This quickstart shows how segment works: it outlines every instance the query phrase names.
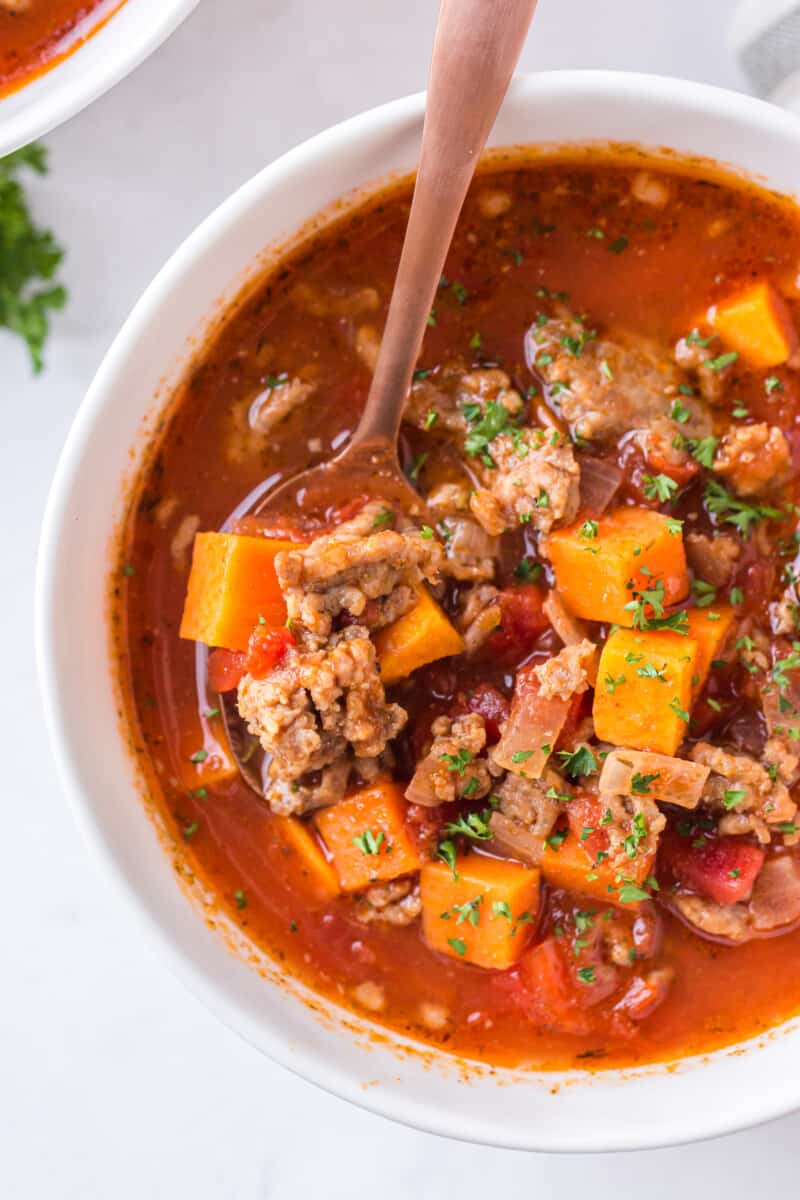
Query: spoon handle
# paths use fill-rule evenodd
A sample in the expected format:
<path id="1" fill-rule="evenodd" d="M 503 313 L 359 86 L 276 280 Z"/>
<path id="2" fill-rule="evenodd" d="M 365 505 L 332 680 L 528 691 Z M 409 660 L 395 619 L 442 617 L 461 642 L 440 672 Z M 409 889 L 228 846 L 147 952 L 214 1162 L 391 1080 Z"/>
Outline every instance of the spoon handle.
<path id="1" fill-rule="evenodd" d="M 536 0 L 441 0 L 433 52 L 418 172 L 407 229 L 380 350 L 364 413 L 349 447 L 385 439 L 394 443 L 400 426 L 401 415 L 452 236 L 470 182 L 518 60 L 536 5 Z"/>

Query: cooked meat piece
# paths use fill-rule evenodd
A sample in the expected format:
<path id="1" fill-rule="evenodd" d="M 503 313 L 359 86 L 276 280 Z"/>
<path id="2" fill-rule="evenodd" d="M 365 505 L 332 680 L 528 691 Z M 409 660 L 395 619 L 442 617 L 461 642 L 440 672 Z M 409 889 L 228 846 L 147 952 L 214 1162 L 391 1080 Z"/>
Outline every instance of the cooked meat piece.
<path id="1" fill-rule="evenodd" d="M 315 539 L 309 546 L 282 552 L 275 557 L 276 570 L 292 627 L 306 632 L 320 641 L 329 636 L 335 616 L 345 611 L 373 630 L 388 625 L 413 606 L 418 588 L 424 579 L 434 583 L 441 568 L 443 553 L 440 543 L 434 538 L 423 538 L 419 530 L 412 529 L 402 532 L 386 528 L 383 519 L 388 510 L 380 501 L 368 503 L 357 516 L 331 533 Z"/>
<path id="2" fill-rule="evenodd" d="M 778 857 L 767 858 L 755 881 L 749 907 L 752 926 L 756 932 L 765 933 L 800 921 L 800 864 L 794 854 L 785 854 Z"/>
<path id="3" fill-rule="evenodd" d="M 701 579 L 717 588 L 729 586 L 735 572 L 741 553 L 741 545 L 736 537 L 726 534 L 719 534 L 713 537 L 700 533 L 687 533 L 683 539 L 689 565 L 697 578 Z"/>
<path id="4" fill-rule="evenodd" d="M 711 773 L 704 789 L 700 804 L 721 817 L 719 829 L 722 833 L 741 834 L 752 830 L 762 844 L 770 841 L 770 826 L 792 821 L 797 811 L 785 784 L 778 779 L 773 780 L 766 768 L 748 755 L 731 753 L 705 742 L 701 742 L 693 746 L 689 756 L 694 761 L 710 767 Z M 740 793 L 742 797 L 732 800 L 732 793 Z"/>
<path id="5" fill-rule="evenodd" d="M 327 290 L 317 285 L 301 282 L 292 287 L 290 298 L 296 307 L 312 316 L 321 318 L 333 316 L 345 317 L 374 312 L 380 307 L 380 297 L 375 288 L 367 286 L 348 290 Z"/>
<path id="6" fill-rule="evenodd" d="M 551 401 L 576 435 L 587 440 L 615 438 L 634 430 L 649 429 L 657 417 L 667 421 L 682 377 L 674 364 L 660 355 L 654 345 L 642 339 L 626 338 L 613 341 L 598 337 L 582 323 L 573 318 L 558 317 L 532 327 L 526 336 L 526 353 L 529 365 L 544 378 L 550 389 Z M 701 423 L 702 409 L 698 401 L 682 396 L 682 403 Z M 675 434 L 686 428 L 675 424 Z"/>
<path id="7" fill-rule="evenodd" d="M 480 470 L 484 486 L 496 503 L 496 508 L 488 508 L 489 519 L 483 526 L 495 530 L 502 520 L 504 528 L 516 529 L 522 524 L 528 524 L 532 530 L 547 534 L 557 523 L 569 523 L 577 512 L 580 496 L 580 470 L 570 443 L 563 437 L 534 430 L 518 438 L 503 432 L 491 442 L 490 451 L 495 467 L 483 465 Z"/>
<path id="8" fill-rule="evenodd" d="M 605 820 L 603 827 L 608 837 L 608 863 L 623 875 L 629 874 L 631 861 L 629 847 L 633 847 L 637 857 L 650 855 L 656 849 L 659 837 L 667 821 L 655 802 L 648 796 L 604 796 L 603 801 L 612 820 Z"/>
<path id="9" fill-rule="evenodd" d="M 779 779 L 790 788 L 800 779 L 800 746 L 798 742 L 779 732 L 767 739 L 764 746 L 763 753 L 764 761 L 775 767 Z"/>
<path id="10" fill-rule="evenodd" d="M 300 780 L 274 779 L 269 785 L 267 798 L 272 811 L 280 815 L 304 814 L 336 803 L 343 798 L 351 783 L 352 776 L 356 773 L 355 761 L 352 754 L 348 751 L 330 765 L 319 770 L 306 773 Z M 357 775 L 363 779 L 366 763 L 375 764 L 376 772 L 385 773 L 381 758 L 358 760 Z"/>
<path id="11" fill-rule="evenodd" d="M 170 542 L 170 553 L 174 568 L 182 573 L 188 570 L 189 564 L 189 554 L 196 534 L 200 526 L 200 517 L 196 514 L 187 514 L 182 519 Z"/>
<path id="12" fill-rule="evenodd" d="M 427 376 L 414 382 L 411 387 L 403 419 L 420 428 L 436 432 L 453 431 L 465 436 L 471 423 L 465 415 L 465 405 L 476 405 L 478 421 L 489 403 L 502 405 L 514 417 L 525 407 L 522 398 L 512 386 L 509 376 L 499 369 L 485 369 L 465 373 L 462 365 L 451 363 L 438 370 L 433 377 Z"/>
<path id="13" fill-rule="evenodd" d="M 720 404 L 725 395 L 733 364 L 721 369 L 715 369 L 707 365 L 708 361 L 716 358 L 720 354 L 719 343 L 713 340 L 710 346 L 703 346 L 694 339 L 682 338 L 676 344 L 674 354 L 676 363 L 686 371 L 694 373 L 703 399 L 710 405 Z"/>
<path id="14" fill-rule="evenodd" d="M 634 199 L 658 208 L 664 208 L 670 199 L 670 189 L 664 179 L 660 179 L 644 171 L 639 171 L 633 178 L 631 182 L 631 194 Z"/>
<path id="15" fill-rule="evenodd" d="M 407 713 L 397 704 L 387 704 L 376 663 L 374 647 L 365 628 L 354 625 L 331 637 L 326 648 L 291 647 L 280 664 L 263 680 L 245 674 L 238 687 L 238 709 L 248 728 L 272 758 L 268 773 L 274 784 L 300 784 L 305 774 L 338 764 L 350 747 L 357 761 L 379 756 L 407 722 Z M 273 798 L 280 811 L 286 811 L 286 788 L 276 787 Z M 303 795 L 297 790 L 297 811 L 303 807 Z"/>
<path id="16" fill-rule="evenodd" d="M 381 344 L 381 335 L 373 325 L 360 325 L 356 331 L 355 344 L 356 353 L 370 372 L 374 372 Z"/>
<path id="17" fill-rule="evenodd" d="M 499 809 L 492 814 L 489 824 L 493 837 L 492 847 L 533 866 L 539 866 L 544 848 L 544 840 L 551 832 L 560 812 L 560 804 L 556 797 L 548 792 L 565 792 L 565 782 L 552 771 L 546 771 L 541 780 L 530 780 L 510 773 L 495 791 L 495 795 L 500 802 Z"/>
<path id="18" fill-rule="evenodd" d="M 743 496 L 751 496 L 774 491 L 787 482 L 791 472 L 791 457 L 788 441 L 780 428 L 761 423 L 753 425 L 733 427 L 721 440 L 713 462 L 714 472 L 730 480 L 736 492 Z"/>
<path id="19" fill-rule="evenodd" d="M 576 645 L 565 646 L 559 653 L 536 667 L 534 672 L 539 682 L 541 695 L 547 699 L 559 698 L 563 700 L 569 699 L 573 694 L 585 692 L 590 685 L 589 678 L 596 659 L 597 648 L 591 641 L 585 639 Z"/>
<path id="20" fill-rule="evenodd" d="M 707 898 L 692 894 L 678 894 L 672 897 L 672 903 L 687 923 L 709 936 L 731 942 L 739 943 L 749 940 L 752 933 L 747 905 L 740 903 L 729 905 L 720 905 Z"/>
<path id="21" fill-rule="evenodd" d="M 466 652 L 470 654 L 475 653 L 502 623 L 502 613 L 498 599 L 499 593 L 497 588 L 489 584 L 477 584 L 464 590 L 459 599 L 459 609 L 456 619 L 456 625 L 464 638 Z"/>
<path id="22" fill-rule="evenodd" d="M 505 214 L 510 210 L 512 203 L 512 196 L 508 191 L 496 188 L 484 188 L 478 193 L 477 200 L 478 207 L 482 216 L 491 219 Z"/>
<path id="23" fill-rule="evenodd" d="M 422 908 L 418 878 L 411 878 L 393 880 L 384 884 L 374 884 L 367 889 L 356 908 L 357 919 L 364 924 L 381 923 L 398 927 L 410 925 L 419 917 Z"/>
<path id="24" fill-rule="evenodd" d="M 248 417 L 251 428 L 258 434 L 268 434 L 293 411 L 305 403 L 315 390 L 315 385 L 294 377 L 281 380 L 256 396 L 250 407 Z"/>
<path id="25" fill-rule="evenodd" d="M 470 483 L 465 479 L 458 482 L 451 481 L 438 484 L 425 498 L 429 512 L 438 519 L 463 514 L 469 511 L 469 506 L 471 487 Z"/>
<path id="26" fill-rule="evenodd" d="M 500 503 L 488 488 L 479 487 L 474 490 L 470 497 L 470 506 L 471 510 L 486 533 L 493 537 L 497 537 L 506 531 L 508 524 L 502 507 Z"/>
<path id="27" fill-rule="evenodd" d="M 433 740 L 427 754 L 417 764 L 414 775 L 406 791 L 406 796 L 410 803 L 432 806 L 463 798 L 480 799 L 490 791 L 492 784 L 488 760 L 479 757 L 486 744 L 486 735 L 483 717 L 475 713 L 467 713 L 452 721 L 446 716 L 438 717 L 431 726 Z"/>

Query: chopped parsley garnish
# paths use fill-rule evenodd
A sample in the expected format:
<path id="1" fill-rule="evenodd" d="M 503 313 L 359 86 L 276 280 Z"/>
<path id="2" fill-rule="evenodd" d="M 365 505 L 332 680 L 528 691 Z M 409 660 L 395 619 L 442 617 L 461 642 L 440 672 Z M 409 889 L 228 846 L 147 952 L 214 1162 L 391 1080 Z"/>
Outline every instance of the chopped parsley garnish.
<path id="1" fill-rule="evenodd" d="M 373 528 L 381 528 L 390 524 L 391 524 L 394 519 L 394 511 L 388 508 L 385 508 L 378 512 L 373 521 Z"/>
<path id="2" fill-rule="evenodd" d="M 660 777 L 660 772 L 642 774 L 636 771 L 631 778 L 631 790 L 633 794 L 649 794 L 651 790 L 649 785 Z"/>
<path id="3" fill-rule="evenodd" d="M 731 351 L 719 355 L 706 361 L 704 365 L 712 371 L 720 371 L 732 365 L 738 360 L 739 356 L 738 351 Z"/>
<path id="4" fill-rule="evenodd" d="M 746 792 L 740 789 L 725 789 L 723 793 L 723 803 L 725 808 L 729 810 L 733 808 L 745 798 Z"/>
<path id="5" fill-rule="evenodd" d="M 440 760 L 446 762 L 448 771 L 456 773 L 460 776 L 464 775 L 468 764 L 472 761 L 473 755 L 468 750 L 461 748 L 454 754 L 443 754 L 439 755 Z"/>
<path id="6" fill-rule="evenodd" d="M 531 750 L 525 751 L 516 751 L 512 756 L 512 763 L 517 764 L 525 762 L 535 753 Z"/>
<path id="7" fill-rule="evenodd" d="M 465 441 L 465 449 L 471 457 L 481 457 L 484 464 L 491 467 L 495 465 L 488 452 L 489 445 L 499 434 L 507 430 L 510 424 L 510 415 L 508 409 L 499 401 L 487 401 L 485 408 L 481 409 L 477 404 L 464 405 L 464 415 L 471 427 Z"/>
<path id="8" fill-rule="evenodd" d="M 520 561 L 514 571 L 515 578 L 528 582 L 534 580 L 541 574 L 543 569 L 541 563 L 532 563 L 526 558 Z"/>
<path id="9" fill-rule="evenodd" d="M 612 694 L 614 693 L 617 687 L 622 685 L 626 682 L 626 678 L 624 674 L 614 677 L 608 671 L 603 681 L 607 693 Z"/>
<path id="10" fill-rule="evenodd" d="M 698 440 L 693 440 L 688 443 L 691 455 L 695 460 L 707 469 L 711 470 L 719 439 L 713 436 L 709 436 Z"/>
<path id="11" fill-rule="evenodd" d="M 506 901 L 495 901 L 492 905 L 492 909 L 493 917 L 502 917 L 510 921 L 512 918 L 510 907 Z"/>
<path id="12" fill-rule="evenodd" d="M 591 749 L 586 745 L 577 747 L 574 751 L 563 750 L 558 752 L 558 756 L 561 760 L 564 771 L 571 778 L 576 779 L 582 776 L 591 775 L 597 772 L 598 768 L 597 760 Z"/>
<path id="13" fill-rule="evenodd" d="M 596 975 L 596 968 L 592 966 L 578 968 L 577 976 L 580 981 L 587 985 L 591 984 L 595 981 Z"/>
<path id="14" fill-rule="evenodd" d="M 50 232 L 37 227 L 34 223 L 23 187 L 15 176 L 19 170 L 26 167 L 41 176 L 47 173 L 46 151 L 43 146 L 34 143 L 0 159 L 0 324 L 26 341 L 34 371 L 38 373 L 43 367 L 43 350 L 49 331 L 49 314 L 64 307 L 68 295 L 64 287 L 51 283 L 63 257 L 63 250 Z"/>
<path id="15" fill-rule="evenodd" d="M 458 956 L 463 957 L 466 952 L 466 945 L 463 939 L 459 938 L 448 938 L 447 940 L 448 944 Z"/>
<path id="16" fill-rule="evenodd" d="M 666 682 L 665 672 L 666 670 L 666 665 L 659 669 L 652 662 L 647 662 L 637 668 L 637 676 L 644 678 L 656 679 L 662 682 Z"/>
<path id="17" fill-rule="evenodd" d="M 436 857 L 445 863 L 451 870 L 454 878 L 457 882 L 460 877 L 457 871 L 456 864 L 456 849 L 455 844 L 452 840 L 448 839 L 438 843 Z"/>
<path id="18" fill-rule="evenodd" d="M 194 752 L 190 757 L 190 761 L 194 764 L 199 764 L 205 761 L 208 757 L 208 752 L 204 747 Z"/>
<path id="19" fill-rule="evenodd" d="M 670 414 L 672 419 L 680 423 L 686 423 L 690 417 L 690 410 L 679 400 L 674 400 Z"/>
<path id="20" fill-rule="evenodd" d="M 378 855 L 385 841 L 385 835 L 383 831 L 378 831 L 377 834 L 368 828 L 359 835 L 353 837 L 353 844 L 366 856 Z M 388 845 L 386 849 L 388 852 Z"/>
<path id="21" fill-rule="evenodd" d="M 761 505 L 752 504 L 733 495 L 721 484 L 715 480 L 709 480 L 705 486 L 704 501 L 709 512 L 721 521 L 734 525 L 745 538 L 749 537 L 752 526 L 761 520 L 782 518 L 784 514 L 777 509 Z"/>
<path id="22" fill-rule="evenodd" d="M 764 383 L 766 394 L 769 395 L 776 391 L 783 391 L 783 385 L 780 379 L 776 375 L 771 375 L 765 379 Z"/>
<path id="23" fill-rule="evenodd" d="M 677 483 L 666 474 L 661 473 L 654 476 L 646 475 L 642 477 L 646 497 L 651 500 L 657 500 L 663 503 L 669 501 L 678 489 Z"/>
<path id="24" fill-rule="evenodd" d="M 580 531 L 581 537 L 588 539 L 593 539 L 597 537 L 599 526 L 597 520 L 585 520 L 581 526 Z"/>
<path id="25" fill-rule="evenodd" d="M 196 819 L 183 826 L 182 835 L 185 841 L 190 841 L 199 829 L 199 823 Z"/>
<path id="26" fill-rule="evenodd" d="M 619 891 L 619 901 L 625 904 L 636 903 L 650 899 L 650 894 L 642 888 L 629 880 L 623 882 L 622 886 Z"/>
<path id="27" fill-rule="evenodd" d="M 474 350 L 480 350 L 482 346 L 482 338 L 480 333 L 476 331 L 472 336 L 469 342 L 469 347 Z"/>
<path id="28" fill-rule="evenodd" d="M 625 235 L 621 235 L 609 243 L 608 250 L 615 254 L 620 254 L 629 246 L 629 239 Z"/>
<path id="29" fill-rule="evenodd" d="M 439 415 L 437 411 L 433 409 L 429 409 L 426 414 L 424 424 L 425 430 L 430 430 L 435 425 L 439 418 Z"/>
<path id="30" fill-rule="evenodd" d="M 471 812 L 465 815 L 461 813 L 455 821 L 446 825 L 445 832 L 452 835 L 462 835 L 475 840 L 485 840 L 491 838 L 492 834 L 488 824 L 491 816 L 491 808 L 481 813 L 477 812 Z"/>
<path id="31" fill-rule="evenodd" d="M 426 540 L 433 539 L 434 535 L 434 531 L 431 527 L 427 525 L 423 525 L 421 529 L 421 537 Z"/>
<path id="32" fill-rule="evenodd" d="M 413 481 L 417 481 L 421 470 L 428 458 L 427 452 L 423 452 L 415 457 L 408 470 L 408 478 Z"/>
<path id="33" fill-rule="evenodd" d="M 670 702 L 669 707 L 681 720 L 688 723 L 689 719 L 690 719 L 689 714 L 680 704 L 678 697 L 674 697 Z"/>
<path id="34" fill-rule="evenodd" d="M 245 892 L 241 889 L 237 889 L 234 894 L 234 898 L 237 909 L 241 910 L 245 908 L 248 902 Z"/>

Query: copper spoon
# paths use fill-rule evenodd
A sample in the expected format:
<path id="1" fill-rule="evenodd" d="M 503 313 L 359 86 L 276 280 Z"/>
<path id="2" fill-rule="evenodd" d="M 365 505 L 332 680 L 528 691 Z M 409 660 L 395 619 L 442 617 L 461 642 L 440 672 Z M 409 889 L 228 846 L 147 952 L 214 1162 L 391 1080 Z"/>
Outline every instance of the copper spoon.
<path id="1" fill-rule="evenodd" d="M 536 0 L 441 0 L 433 50 L 418 171 L 407 229 L 376 366 L 363 414 L 346 448 L 329 462 L 317 465 L 271 489 L 268 480 L 248 496 L 226 522 L 227 528 L 246 517 L 285 525 L 287 515 L 302 511 L 308 516 L 324 513 L 333 494 L 379 498 L 411 515 L 424 513 L 424 503 L 401 472 L 396 450 L 403 409 L 454 229 L 475 169 L 515 69 L 536 5 Z M 254 767 L 240 756 L 241 731 L 234 731 L 230 710 L 226 714 L 235 755 L 244 777 L 260 794 L 262 786 Z"/>

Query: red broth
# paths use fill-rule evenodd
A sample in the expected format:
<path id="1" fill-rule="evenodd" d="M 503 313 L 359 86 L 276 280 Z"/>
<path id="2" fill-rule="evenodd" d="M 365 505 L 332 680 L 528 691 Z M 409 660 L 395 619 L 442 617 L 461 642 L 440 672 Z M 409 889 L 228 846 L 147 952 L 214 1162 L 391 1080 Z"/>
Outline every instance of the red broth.
<path id="1" fill-rule="evenodd" d="M 197 695 L 194 645 L 178 637 L 194 531 L 217 529 L 249 490 L 270 474 L 293 474 L 335 452 L 355 425 L 369 385 L 369 370 L 356 345 L 360 327 L 382 327 L 409 209 L 409 187 L 404 183 L 351 211 L 288 256 L 229 315 L 220 333 L 200 354 L 177 397 L 141 478 L 127 520 L 115 591 L 115 642 L 132 741 L 154 781 L 154 797 L 189 863 L 248 934 L 290 973 L 339 1003 L 358 1008 L 359 984 L 378 985 L 383 1007 L 371 1015 L 388 1026 L 462 1055 L 498 1064 L 542 1067 L 631 1065 L 669 1059 L 730 1044 L 768 1029 L 800 1010 L 800 929 L 733 947 L 698 938 L 657 898 L 664 934 L 659 956 L 674 976 L 666 999 L 647 1020 L 622 1026 L 614 1017 L 613 1000 L 598 1005 L 586 1030 L 544 1028 L 522 1012 L 514 973 L 488 971 L 429 950 L 416 923 L 400 928 L 358 923 L 351 898 L 321 898 L 287 850 L 270 809 L 238 777 L 215 783 L 209 771 L 221 732 L 214 699 Z M 430 372 L 455 356 L 473 368 L 499 363 L 520 389 L 531 385 L 522 339 L 549 294 L 568 291 L 571 305 L 607 331 L 623 330 L 671 346 L 734 281 L 765 274 L 782 290 L 796 322 L 799 318 L 800 215 L 794 206 L 761 190 L 687 166 L 601 156 L 509 162 L 478 177 L 461 216 L 419 365 Z M 427 667 L 391 693 L 410 711 L 410 733 L 483 683 L 509 696 L 518 663 L 553 653 L 552 634 L 548 631 L 502 647 L 502 653 Z M 281 371 L 313 383 L 312 397 L 268 437 L 255 437 L 246 422 L 251 401 Z M 797 448 L 800 383 L 795 373 L 780 369 L 781 387 L 767 398 L 760 375 L 743 374 L 734 399 L 757 419 L 768 410 Z M 783 562 L 775 551 L 748 565 L 747 607 L 763 618 Z M 536 941 L 553 934 L 583 903 L 579 897 L 545 885 Z M 643 168 L 668 191 L 663 206 L 632 198 L 632 181 Z M 637 465 L 624 443 L 614 451 L 631 497 L 638 498 Z M 511 586 L 523 546 L 516 534 L 505 548 L 501 572 Z M 419 431 L 405 429 L 402 455 L 412 463 L 425 442 Z M 309 312 L 308 292 L 357 300 Z M 731 695 L 743 728 L 756 719 L 731 681 Z M 494 193 L 511 197 L 507 210 L 487 216 Z M 203 745 L 212 752 L 204 762 L 192 761 Z M 397 774 L 403 779 L 405 745 L 400 747 Z M 378 296 L 374 308 L 362 299 L 368 288 Z M 426 471 L 446 473 L 447 465 L 432 461 Z M 705 727 L 714 732 L 713 705 Z"/>
<path id="2" fill-rule="evenodd" d="M 89 17 L 105 4 L 103 0 L 29 0 L 8 0 L 0 3 L 0 95 L 20 87 L 32 77 L 38 75 L 66 52 L 73 36 L 82 33 L 84 25 L 88 34 Z"/>

